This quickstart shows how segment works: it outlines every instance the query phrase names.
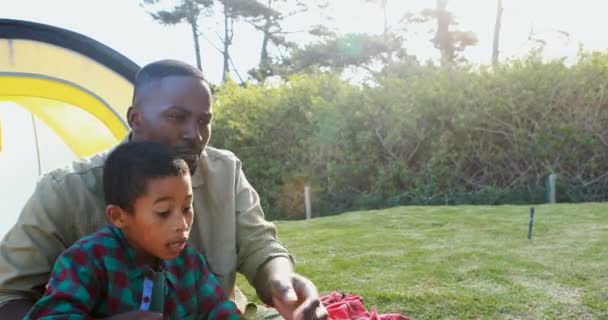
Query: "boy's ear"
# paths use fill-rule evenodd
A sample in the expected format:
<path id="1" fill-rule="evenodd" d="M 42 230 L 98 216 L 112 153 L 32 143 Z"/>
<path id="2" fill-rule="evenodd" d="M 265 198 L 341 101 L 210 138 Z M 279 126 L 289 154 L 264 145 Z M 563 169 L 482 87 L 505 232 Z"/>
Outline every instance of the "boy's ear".
<path id="1" fill-rule="evenodd" d="M 112 204 L 108 204 L 106 208 L 106 215 L 109 222 L 118 228 L 123 229 L 126 225 L 126 216 L 128 213 L 118 206 Z"/>

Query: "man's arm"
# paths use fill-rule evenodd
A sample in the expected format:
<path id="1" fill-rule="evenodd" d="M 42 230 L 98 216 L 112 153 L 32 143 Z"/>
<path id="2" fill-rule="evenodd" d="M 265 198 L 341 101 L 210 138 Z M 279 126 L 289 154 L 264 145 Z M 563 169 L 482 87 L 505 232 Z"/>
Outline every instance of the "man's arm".
<path id="1" fill-rule="evenodd" d="M 0 306 L 0 319 L 22 319 L 24 310 L 42 295 L 44 287 L 48 280 L 51 268 L 56 258 L 66 247 L 63 235 L 69 234 L 71 224 L 66 216 L 68 209 L 66 200 L 53 176 L 47 175 L 39 181 L 33 194 L 24 206 L 17 223 L 6 235 L 0 244 Z"/>
<path id="2" fill-rule="evenodd" d="M 311 281 L 295 273 L 294 260 L 287 248 L 278 240 L 275 225 L 265 220 L 257 192 L 252 188 L 239 166 L 239 173 L 236 184 L 237 234 L 237 243 L 240 249 L 238 253 L 239 269 L 255 288 L 258 295 L 263 302 L 276 308 L 285 319 L 323 319 L 327 317 L 327 313 L 320 303 L 317 290 Z"/>
<path id="3" fill-rule="evenodd" d="M 286 275 L 295 273 L 293 264 L 290 260 L 279 257 L 271 260 L 264 264 L 256 275 L 254 282 L 254 286 L 259 298 L 266 304 L 272 306 L 274 303 L 272 298 L 273 294 L 273 282 L 277 281 L 277 275 Z"/>
<path id="4" fill-rule="evenodd" d="M 4 306 L 0 307 L 0 319 L 23 319 L 33 305 L 32 301 L 26 300 L 19 299 L 21 300 L 12 300 L 7 302 Z"/>
<path id="5" fill-rule="evenodd" d="M 294 272 L 290 261 L 282 258 L 275 258 L 266 263 L 258 274 L 256 281 L 262 282 L 255 287 L 262 288 L 263 292 L 258 291 L 258 294 L 265 303 L 274 307 L 286 320 L 297 319 L 326 319 L 328 315 L 327 311 L 321 303 L 319 297 L 316 287 L 310 280 Z"/>
<path id="6" fill-rule="evenodd" d="M 265 293 L 269 292 L 268 272 L 274 272 L 280 270 L 294 270 L 294 264 L 293 257 L 286 247 L 278 239 L 275 225 L 265 220 L 258 194 L 248 182 L 243 172 L 237 166 L 236 197 L 237 231 L 238 261 L 238 269 L 256 289 L 258 293 L 262 293 L 261 299 L 266 302 L 264 298 L 269 297 Z M 279 258 L 281 268 L 271 268 L 274 264 L 269 262 Z"/>

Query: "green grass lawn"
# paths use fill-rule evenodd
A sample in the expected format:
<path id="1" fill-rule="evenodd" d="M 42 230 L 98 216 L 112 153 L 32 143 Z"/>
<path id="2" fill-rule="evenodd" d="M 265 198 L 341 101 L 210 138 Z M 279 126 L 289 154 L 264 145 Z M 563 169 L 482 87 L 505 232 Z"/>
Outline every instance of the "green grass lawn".
<path id="1" fill-rule="evenodd" d="M 608 204 L 537 205 L 532 241 L 527 239 L 529 206 L 398 207 L 384 210 L 346 213 L 338 216 L 314 219 L 310 221 L 277 222 L 280 239 L 287 244 L 296 257 L 298 272 L 314 281 L 322 294 L 335 290 L 363 296 L 366 307 L 376 306 L 380 313 L 396 312 L 406 314 L 416 319 L 608 319 Z M 243 290 L 250 296 L 255 292 L 247 287 Z M 239 277 L 239 286 L 245 286 L 243 278 Z"/>

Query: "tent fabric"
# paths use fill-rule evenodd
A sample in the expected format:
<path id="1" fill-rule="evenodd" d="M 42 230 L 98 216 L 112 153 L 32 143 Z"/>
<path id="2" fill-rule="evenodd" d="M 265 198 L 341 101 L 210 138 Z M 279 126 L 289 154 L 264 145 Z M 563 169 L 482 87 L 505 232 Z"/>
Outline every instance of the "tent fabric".
<path id="1" fill-rule="evenodd" d="M 77 85 L 62 82 L 57 80 L 40 78 L 31 76 L 13 75 L 4 75 L 0 72 L 0 101 L 10 101 L 31 112 L 34 116 L 42 121 L 57 134 L 64 143 L 78 156 L 84 156 L 92 154 L 109 147 L 124 136 L 127 128 L 110 106 L 93 94 L 81 89 Z"/>
<path id="2" fill-rule="evenodd" d="M 97 41 L 81 34 L 68 30 L 52 26 L 27 21 L 10 19 L 0 19 L 0 39 L 27 40 L 32 40 L 36 42 L 49 44 L 56 47 L 79 53 L 117 73 L 130 82 L 134 82 L 135 74 L 139 69 L 138 65 L 119 53 Z"/>
<path id="3" fill-rule="evenodd" d="M 18 20 L 0 19 L 0 107 L 2 102 L 12 102 L 27 110 L 53 130 L 68 147 L 79 157 L 85 157 L 105 149 L 121 140 L 128 131 L 125 117 L 132 95 L 134 77 L 139 68 L 134 62 L 99 42 L 78 33 L 46 25 Z M 0 132 L 0 139 L 11 139 Z"/>

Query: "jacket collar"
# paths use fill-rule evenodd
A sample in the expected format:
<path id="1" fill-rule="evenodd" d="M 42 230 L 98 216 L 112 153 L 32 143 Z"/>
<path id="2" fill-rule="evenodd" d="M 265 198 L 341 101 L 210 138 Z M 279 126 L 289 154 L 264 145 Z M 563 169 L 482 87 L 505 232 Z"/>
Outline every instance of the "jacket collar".
<path id="1" fill-rule="evenodd" d="M 204 179 L 206 167 L 206 159 L 208 156 L 207 151 L 205 148 L 202 152 L 197 164 L 197 168 L 195 172 L 191 177 L 192 187 L 195 188 L 200 186 L 204 184 L 205 179 Z M 127 143 L 131 141 L 131 137 L 132 133 L 130 132 L 120 141 L 119 145 Z"/>

